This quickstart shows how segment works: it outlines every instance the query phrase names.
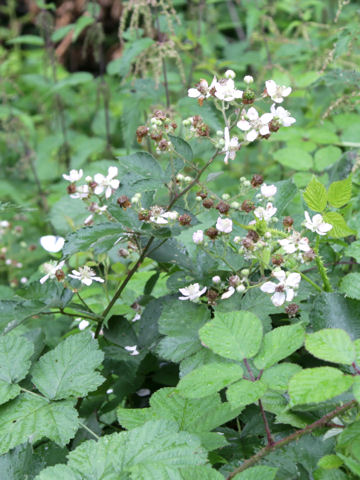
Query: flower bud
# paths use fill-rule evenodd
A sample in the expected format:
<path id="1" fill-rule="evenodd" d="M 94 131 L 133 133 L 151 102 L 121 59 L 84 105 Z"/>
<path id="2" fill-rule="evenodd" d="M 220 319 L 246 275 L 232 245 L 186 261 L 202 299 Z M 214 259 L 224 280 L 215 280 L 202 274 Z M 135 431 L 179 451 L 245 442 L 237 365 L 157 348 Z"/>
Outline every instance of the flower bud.
<path id="1" fill-rule="evenodd" d="M 283 264 L 284 263 L 284 259 L 282 255 L 278 254 L 276 254 L 272 256 L 271 260 L 273 265 L 279 266 Z"/>
<path id="2" fill-rule="evenodd" d="M 238 202 L 234 201 L 235 202 L 232 202 L 230 206 L 232 206 L 230 207 L 234 209 L 238 209 L 240 208 L 240 204 Z"/>
<path id="3" fill-rule="evenodd" d="M 184 176 L 181 174 L 177 174 L 176 176 L 176 180 L 181 181 L 185 180 L 184 179 Z"/>
<path id="4" fill-rule="evenodd" d="M 236 75 L 234 71 L 229 69 L 229 70 L 226 71 L 224 77 L 227 79 L 233 79 L 237 76 Z"/>
<path id="5" fill-rule="evenodd" d="M 243 182 L 244 187 L 250 187 L 251 184 L 250 181 L 246 180 Z"/>
<path id="6" fill-rule="evenodd" d="M 225 201 L 230 199 L 230 195 L 226 193 L 225 192 L 222 196 L 222 199 Z"/>
<path id="7" fill-rule="evenodd" d="M 245 83 L 249 85 L 250 84 L 254 82 L 254 80 L 252 76 L 248 75 L 246 76 L 245 76 L 243 80 L 244 80 Z"/>
<path id="8" fill-rule="evenodd" d="M 212 278 L 213 283 L 218 284 L 222 281 L 221 280 L 220 276 L 217 275 Z"/>
<path id="9" fill-rule="evenodd" d="M 239 285 L 240 283 L 240 279 L 238 275 L 232 275 L 229 279 L 229 285 L 235 287 Z"/>
<path id="10" fill-rule="evenodd" d="M 246 287 L 242 284 L 241 284 L 236 287 L 236 291 L 239 293 L 243 293 L 246 289 Z"/>
<path id="11" fill-rule="evenodd" d="M 252 104 L 255 102 L 256 95 L 254 91 L 249 89 L 243 93 L 242 99 L 242 103 L 245 105 Z"/>
<path id="12" fill-rule="evenodd" d="M 244 277 L 248 277 L 248 276 L 250 273 L 249 269 L 243 269 L 242 271 L 241 269 L 241 273 Z"/>
<path id="13" fill-rule="evenodd" d="M 241 206 L 241 210 L 246 212 L 247 213 L 248 213 L 255 209 L 255 207 L 254 202 L 253 202 L 249 200 L 244 200 Z"/>
<path id="14" fill-rule="evenodd" d="M 120 254 L 118 255 L 124 258 L 127 258 L 130 254 L 128 250 L 124 248 L 120 248 L 118 253 Z"/>
<path id="15" fill-rule="evenodd" d="M 205 192 L 199 191 L 196 193 L 196 196 L 202 198 L 200 199 L 204 199 L 208 196 L 207 195 Z"/>

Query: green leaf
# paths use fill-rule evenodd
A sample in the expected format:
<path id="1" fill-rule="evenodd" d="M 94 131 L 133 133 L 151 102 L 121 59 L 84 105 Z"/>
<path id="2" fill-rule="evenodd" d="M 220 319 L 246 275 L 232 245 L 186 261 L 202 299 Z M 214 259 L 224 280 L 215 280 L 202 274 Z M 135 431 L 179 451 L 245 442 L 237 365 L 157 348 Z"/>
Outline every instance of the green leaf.
<path id="1" fill-rule="evenodd" d="M 66 465 L 57 464 L 59 465 L 52 466 L 45 469 L 36 477 L 36 480 L 83 480 L 84 478 L 80 472 L 76 472 Z M 98 477 L 92 477 L 95 478 L 100 478 Z"/>
<path id="2" fill-rule="evenodd" d="M 338 208 L 342 207 L 347 204 L 351 200 L 352 188 L 352 179 L 351 175 L 343 180 L 333 182 L 330 186 L 328 192 L 328 200 L 331 206 Z"/>
<path id="3" fill-rule="evenodd" d="M 335 238 L 340 238 L 356 234 L 356 231 L 351 229 L 346 222 L 340 213 L 336 212 L 328 212 L 323 215 L 324 221 L 331 224 L 334 227 L 330 230 L 329 235 Z"/>
<path id="4" fill-rule="evenodd" d="M 180 137 L 175 136 L 173 135 L 169 135 L 170 140 L 173 145 L 176 152 L 180 155 L 182 159 L 184 159 L 188 162 L 192 162 L 193 160 L 193 152 L 191 146 L 184 140 Z"/>
<path id="5" fill-rule="evenodd" d="M 339 458 L 343 460 L 344 464 L 349 468 L 351 472 L 357 476 L 360 476 L 360 463 L 350 457 L 348 457 L 340 453 L 338 453 Z"/>
<path id="6" fill-rule="evenodd" d="M 323 292 L 316 296 L 310 314 L 310 320 L 314 330 L 319 330 L 323 328 L 340 328 L 346 331 L 353 340 L 360 337 L 360 303 L 359 301 L 346 298 L 341 294 L 337 293 L 327 293 Z"/>
<path id="7" fill-rule="evenodd" d="M 69 454 L 67 468 L 75 474 L 80 474 L 80 478 L 88 478 L 94 480 L 116 479 L 157 480 L 183 479 L 196 480 L 194 476 L 190 473 L 193 469 L 201 479 L 215 480 L 219 478 L 210 467 L 204 465 L 207 461 L 207 453 L 201 447 L 199 438 L 186 432 L 179 432 L 176 424 L 168 421 L 150 421 L 144 425 L 129 432 L 117 433 L 100 438 L 97 442 L 92 440 L 84 442 Z M 49 469 L 45 469 L 36 480 L 50 480 Z M 64 473 L 68 476 L 68 470 L 64 468 Z"/>
<path id="8" fill-rule="evenodd" d="M 326 455 L 319 460 L 318 462 L 318 466 L 325 469 L 331 469 L 340 467 L 343 463 L 340 458 L 336 455 L 332 454 L 328 455 Z"/>
<path id="9" fill-rule="evenodd" d="M 200 338 L 204 344 L 216 353 L 226 358 L 237 360 L 242 360 L 245 358 L 251 358 L 256 355 L 260 347 L 263 333 L 262 323 L 257 316 L 250 312 L 242 311 L 237 312 L 221 313 L 216 312 L 215 318 L 202 327 L 199 332 Z"/>
<path id="10" fill-rule="evenodd" d="M 261 378 L 262 382 L 264 383 L 272 390 L 280 392 L 284 392 L 287 390 L 289 381 L 293 375 L 301 370 L 301 367 L 298 365 L 290 363 L 282 363 L 265 370 Z"/>
<path id="11" fill-rule="evenodd" d="M 15 400 L 14 400 L 0 407 L 0 454 L 5 453 L 9 450 L 20 444 L 28 441 L 29 437 L 33 443 L 45 437 L 52 440 L 61 446 L 65 446 L 75 434 L 78 428 L 78 419 L 77 412 L 73 407 L 73 402 L 65 401 L 50 403 L 45 399 L 28 394 L 18 396 Z"/>
<path id="12" fill-rule="evenodd" d="M 273 155 L 274 159 L 284 166 L 294 170 L 302 171 L 306 171 L 313 168 L 313 163 L 311 155 L 303 150 L 299 148 L 293 147 L 287 147 L 277 151 Z"/>
<path id="13" fill-rule="evenodd" d="M 30 368 L 31 363 L 30 359 L 34 352 L 34 347 L 32 343 L 23 336 L 8 335 L 0 337 L 0 404 L 7 402 L 9 399 L 13 398 L 20 392 L 20 388 L 16 384 L 24 379 Z"/>
<path id="14" fill-rule="evenodd" d="M 242 472 L 236 475 L 233 480 L 274 480 L 278 469 L 273 467 L 263 466 L 257 466 L 255 467 L 249 468 Z"/>
<path id="15" fill-rule="evenodd" d="M 155 41 L 148 37 L 146 38 L 141 38 L 131 43 L 126 45 L 125 50 L 120 58 L 114 60 L 108 64 L 107 69 L 107 73 L 110 75 L 119 75 L 125 77 L 129 73 L 131 66 L 132 62 L 144 51 L 151 46 Z"/>
<path id="16" fill-rule="evenodd" d="M 265 335 L 263 341 L 260 351 L 253 361 L 257 369 L 264 369 L 270 367 L 281 360 L 289 356 L 303 345 L 305 334 L 303 326 L 299 323 L 294 325 L 279 327 L 273 330 Z"/>
<path id="17" fill-rule="evenodd" d="M 226 402 L 222 402 L 218 393 L 201 399 L 191 399 L 183 397 L 177 392 L 175 388 L 162 388 L 153 394 L 150 399 L 150 408 L 142 409 L 127 409 L 120 406 L 117 410 L 117 416 L 120 424 L 128 430 L 141 425 L 150 419 L 157 420 L 170 420 L 176 422 L 180 429 L 192 433 L 205 432 L 209 432 L 214 429 L 234 418 L 240 413 L 241 409 L 232 409 L 230 405 Z"/>
<path id="18" fill-rule="evenodd" d="M 32 370 L 32 381 L 40 392 L 50 399 L 56 400 L 63 399 L 70 397 L 84 397 L 87 393 L 96 389 L 99 385 L 103 383 L 104 379 L 95 369 L 99 367 L 104 357 L 103 352 L 99 350 L 97 340 L 94 340 L 88 332 L 83 332 L 69 337 L 62 342 L 53 350 L 43 355 Z"/>
<path id="19" fill-rule="evenodd" d="M 267 385 L 260 380 L 253 382 L 249 380 L 240 380 L 240 381 L 232 385 L 227 389 L 226 396 L 233 408 L 238 407 L 242 407 L 256 402 L 260 398 L 264 395 L 267 390 Z"/>
<path id="20" fill-rule="evenodd" d="M 359 240 L 351 243 L 345 250 L 345 254 L 346 256 L 354 258 L 359 264 L 360 262 L 360 242 Z"/>
<path id="21" fill-rule="evenodd" d="M 343 393 L 349 389 L 353 383 L 354 379 L 350 376 L 333 367 L 319 367 L 301 370 L 290 379 L 288 392 L 290 397 L 290 406 L 313 403 L 320 403 Z"/>
<path id="22" fill-rule="evenodd" d="M 123 232 L 122 227 L 117 223 L 107 222 L 92 226 L 84 227 L 79 229 L 67 236 L 65 244 L 63 248 L 63 256 L 70 256 L 79 252 L 84 252 L 94 248 L 102 242 L 111 241 L 113 245 L 119 238 Z"/>
<path id="23" fill-rule="evenodd" d="M 339 290 L 347 297 L 354 299 L 360 300 L 360 273 L 356 272 L 355 272 L 347 274 L 343 277 L 341 281 Z"/>
<path id="24" fill-rule="evenodd" d="M 240 379 L 243 374 L 243 370 L 240 365 L 221 363 L 210 363 L 194 370 L 181 379 L 177 387 L 180 394 L 188 398 L 201 398 L 212 394 L 222 389 Z"/>
<path id="25" fill-rule="evenodd" d="M 326 146 L 316 151 L 314 158 L 315 167 L 316 171 L 321 172 L 327 168 L 335 163 L 341 157 L 342 153 L 341 148 L 334 146 Z"/>
<path id="26" fill-rule="evenodd" d="M 344 330 L 338 329 L 323 329 L 311 334 L 307 334 L 305 340 L 305 348 L 314 356 L 323 360 L 331 362 L 351 365 L 355 359 L 355 348 L 348 334 Z"/>
<path id="27" fill-rule="evenodd" d="M 358 403 L 359 402 L 360 404 L 360 377 L 358 376 L 356 376 L 354 380 L 353 391 L 354 396 Z"/>
<path id="28" fill-rule="evenodd" d="M 33 479 L 45 465 L 44 459 L 42 456 L 35 454 L 33 449 L 29 442 L 15 448 L 5 454 L 0 456 L 0 478 L 3 480 L 18 480 Z"/>
<path id="29" fill-rule="evenodd" d="M 45 43 L 42 37 L 28 34 L 29 35 L 22 35 L 7 41 L 6 43 L 12 45 L 20 44 L 38 46 L 44 46 Z"/>
<path id="30" fill-rule="evenodd" d="M 327 202 L 327 194 L 325 186 L 320 182 L 318 181 L 316 177 L 313 177 L 307 187 L 303 195 L 305 201 L 309 208 L 317 212 L 322 212 L 326 208 Z"/>
<path id="31" fill-rule="evenodd" d="M 138 152 L 128 156 L 118 157 L 121 172 L 120 173 L 121 182 L 120 187 L 117 191 L 118 196 L 124 194 L 130 196 L 137 192 L 142 192 L 154 190 L 164 185 L 166 178 L 161 166 L 153 156 L 146 152 Z"/>

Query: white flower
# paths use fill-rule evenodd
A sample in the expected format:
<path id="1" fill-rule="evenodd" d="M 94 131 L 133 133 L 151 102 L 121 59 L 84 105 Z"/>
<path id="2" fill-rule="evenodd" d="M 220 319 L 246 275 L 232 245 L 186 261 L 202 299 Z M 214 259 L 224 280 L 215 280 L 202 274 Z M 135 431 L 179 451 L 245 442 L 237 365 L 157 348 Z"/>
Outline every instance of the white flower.
<path id="1" fill-rule="evenodd" d="M 287 274 L 282 270 L 276 270 L 272 275 L 280 282 L 277 284 L 270 281 L 264 283 L 260 288 L 262 292 L 273 294 L 271 298 L 272 303 L 277 307 L 282 305 L 286 301 L 292 301 L 296 294 L 295 290 L 298 288 L 301 280 L 301 275 L 298 273 L 293 273 Z"/>
<path id="2" fill-rule="evenodd" d="M 224 137 L 225 143 L 223 153 L 225 153 L 224 163 L 227 164 L 229 159 L 234 160 L 236 155 L 236 152 L 240 149 L 240 145 L 238 139 L 238 137 L 232 137 L 230 140 L 230 135 L 229 128 L 225 126 L 224 133 Z"/>
<path id="3" fill-rule="evenodd" d="M 118 167 L 108 167 L 108 174 L 106 177 L 99 173 L 94 176 L 94 180 L 97 185 L 94 190 L 95 195 L 101 195 L 105 190 L 105 197 L 108 199 L 111 195 L 113 191 L 119 187 L 120 181 L 114 178 L 118 175 Z"/>
<path id="4" fill-rule="evenodd" d="M 214 77 L 210 85 L 208 83 L 205 79 L 200 79 L 199 83 L 196 86 L 196 88 L 192 88 L 188 89 L 188 96 L 192 98 L 197 98 L 200 104 L 201 105 L 204 99 L 205 99 L 211 96 L 211 92 L 214 88 L 217 81 L 216 77 Z"/>
<path id="5" fill-rule="evenodd" d="M 200 289 L 199 283 L 195 283 L 190 285 L 187 287 L 181 288 L 179 289 L 180 293 L 184 296 L 179 297 L 180 300 L 184 300 L 197 301 L 201 295 L 202 295 L 206 292 L 207 288 L 207 287 L 202 288 L 204 289 Z"/>
<path id="6" fill-rule="evenodd" d="M 230 69 L 225 72 L 224 77 L 227 79 L 234 79 L 236 76 L 235 72 L 232 70 Z"/>
<path id="7" fill-rule="evenodd" d="M 216 225 L 216 229 L 220 232 L 225 233 L 231 233 L 233 224 L 231 219 L 218 217 Z"/>
<path id="8" fill-rule="evenodd" d="M 306 210 L 305 213 L 305 221 L 304 223 L 305 227 L 312 231 L 317 233 L 320 235 L 326 235 L 333 227 L 331 224 L 324 222 L 323 218 L 321 214 L 317 214 L 311 219 L 309 214 Z"/>
<path id="9" fill-rule="evenodd" d="M 78 170 L 73 169 L 71 170 L 70 170 L 69 174 L 63 174 L 63 178 L 68 181 L 72 183 L 73 183 L 81 179 L 83 175 L 83 171 L 82 169 Z"/>
<path id="10" fill-rule="evenodd" d="M 241 131 L 247 132 L 245 136 L 246 140 L 250 142 L 254 141 L 259 135 L 270 135 L 270 132 L 268 124 L 272 119 L 272 113 L 265 113 L 259 117 L 259 114 L 255 108 L 251 107 L 244 115 L 243 113 L 241 120 L 237 122 L 237 126 Z"/>
<path id="11" fill-rule="evenodd" d="M 275 196 L 275 195 L 277 191 L 277 187 L 274 185 L 267 185 L 265 182 L 261 187 L 261 195 L 266 198 Z"/>
<path id="12" fill-rule="evenodd" d="M 305 252 L 311 251 L 311 247 L 310 247 L 308 238 L 304 237 L 301 237 L 300 233 L 297 232 L 293 232 L 293 234 L 287 238 L 279 240 L 278 239 L 278 243 L 282 246 L 286 253 L 290 254 L 294 253 L 299 250 Z"/>
<path id="13" fill-rule="evenodd" d="M 243 79 L 246 84 L 250 84 L 254 82 L 254 80 L 252 76 L 248 75 L 243 78 L 245 79 Z"/>
<path id="14" fill-rule="evenodd" d="M 105 281 L 101 278 L 96 276 L 96 274 L 91 268 L 87 266 L 82 266 L 84 267 L 79 267 L 79 271 L 73 270 L 72 269 L 72 274 L 69 274 L 69 277 L 73 278 L 80 281 L 87 286 L 91 285 L 93 281 L 96 281 L 102 283 Z"/>
<path id="15" fill-rule="evenodd" d="M 269 80 L 265 82 L 266 90 L 267 93 L 275 103 L 282 103 L 284 99 L 283 97 L 287 97 L 291 92 L 292 91 L 291 87 L 281 86 L 277 85 L 275 81 L 273 80 Z"/>
<path id="16" fill-rule="evenodd" d="M 45 250 L 49 252 L 54 253 L 61 251 L 64 245 L 65 240 L 63 237 L 59 236 L 49 235 L 47 235 L 40 238 L 40 244 Z"/>
<path id="17" fill-rule="evenodd" d="M 277 107 L 273 104 L 270 109 L 274 119 L 279 121 L 279 122 L 282 126 L 287 127 L 291 126 L 292 124 L 296 122 L 296 119 L 292 117 L 291 116 L 290 112 L 285 109 L 281 106 Z"/>
<path id="18" fill-rule="evenodd" d="M 263 207 L 259 207 L 254 210 L 254 214 L 258 219 L 268 221 L 276 214 L 277 210 L 277 208 L 273 206 L 272 202 L 268 202 L 265 208 Z"/>
<path id="19" fill-rule="evenodd" d="M 23 284 L 27 283 L 28 279 L 27 277 L 21 277 L 20 282 Z"/>
<path id="20" fill-rule="evenodd" d="M 139 355 L 140 352 L 137 349 L 137 345 L 133 345 L 135 346 L 126 346 L 124 347 L 126 351 L 131 352 L 130 355 L 133 356 Z"/>
<path id="21" fill-rule="evenodd" d="M 221 282 L 221 280 L 220 276 L 217 275 L 213 277 L 212 278 L 213 283 L 217 284 Z"/>
<path id="22" fill-rule="evenodd" d="M 58 263 L 54 262 L 50 262 L 43 264 L 43 270 L 47 274 L 40 279 L 40 283 L 42 284 L 48 280 L 49 278 L 52 279 L 56 277 L 56 272 L 60 270 L 61 270 L 65 263 L 65 261 L 62 261 Z"/>
<path id="23" fill-rule="evenodd" d="M 230 102 L 236 99 L 242 98 L 243 91 L 236 89 L 233 79 L 229 78 L 230 79 L 223 79 L 218 82 L 216 82 L 215 87 L 216 91 L 215 92 L 215 96 L 221 100 L 225 101 Z"/>
<path id="24" fill-rule="evenodd" d="M 81 320 L 83 321 L 80 321 L 78 326 L 79 330 L 83 330 L 87 328 L 89 325 L 90 324 L 89 321 L 85 320 Z"/>
<path id="25" fill-rule="evenodd" d="M 230 286 L 228 290 L 224 292 L 221 296 L 221 299 L 227 299 L 231 297 L 235 292 L 235 288 L 232 286 Z"/>
<path id="26" fill-rule="evenodd" d="M 202 230 L 198 230 L 194 232 L 192 237 L 193 241 L 195 244 L 199 244 L 203 243 L 204 237 L 203 231 Z"/>
<path id="27" fill-rule="evenodd" d="M 100 206 L 96 203 L 92 203 L 89 208 L 90 211 L 95 212 L 88 216 L 84 222 L 85 225 L 89 224 L 93 219 L 95 213 L 101 215 L 107 210 L 107 206 L 106 205 L 102 206 Z"/>
<path id="28" fill-rule="evenodd" d="M 5 229 L 9 227 L 10 225 L 10 223 L 6 220 L 4 220 L 0 222 L 0 227 Z"/>
<path id="29" fill-rule="evenodd" d="M 85 198 L 89 196 L 89 187 L 86 183 L 85 185 L 81 185 L 76 187 L 76 192 L 70 195 L 71 198 L 76 199 L 80 199 Z"/>
<path id="30" fill-rule="evenodd" d="M 154 206 L 150 208 L 150 221 L 155 224 L 164 225 L 169 223 L 169 220 L 175 220 L 178 216 L 178 212 L 174 211 L 168 212 L 166 212 L 164 208 L 158 206 Z"/>

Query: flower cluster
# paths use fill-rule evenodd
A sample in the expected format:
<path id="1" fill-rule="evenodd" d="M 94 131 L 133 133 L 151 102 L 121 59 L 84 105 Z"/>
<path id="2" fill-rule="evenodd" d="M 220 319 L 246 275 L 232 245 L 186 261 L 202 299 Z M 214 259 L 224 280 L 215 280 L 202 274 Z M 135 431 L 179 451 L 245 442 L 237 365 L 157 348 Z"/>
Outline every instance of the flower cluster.
<path id="1" fill-rule="evenodd" d="M 65 280 L 66 276 L 63 269 L 65 265 L 65 261 L 63 260 L 58 263 L 54 261 L 48 262 L 42 265 L 42 269 L 45 274 L 40 280 L 41 285 L 50 279 L 56 279 L 61 282 Z M 79 267 L 78 270 L 72 270 L 72 273 L 67 276 L 79 281 L 84 285 L 89 286 L 95 281 L 101 283 L 105 282 L 101 277 L 97 276 L 93 269 L 86 265 L 85 266 Z"/>
<path id="2" fill-rule="evenodd" d="M 151 139 L 155 142 L 156 146 L 156 150 L 158 154 L 168 151 L 172 149 L 172 145 L 168 135 L 174 133 L 177 127 L 177 125 L 174 121 L 169 118 L 168 114 L 160 110 L 156 110 L 150 118 L 146 125 L 142 125 L 137 128 L 136 133 L 138 143 L 142 143 L 143 139 L 147 137 Z"/>
<path id="3" fill-rule="evenodd" d="M 278 307 L 287 302 L 291 302 L 297 294 L 301 279 L 301 274 L 297 271 L 302 263 L 311 261 L 317 256 L 305 232 L 295 230 L 293 218 L 287 216 L 283 218 L 283 231 L 275 227 L 279 221 L 276 215 L 278 210 L 276 204 L 277 189 L 276 185 L 264 184 L 261 175 L 255 175 L 250 182 L 245 179 L 241 179 L 241 184 L 251 185 L 255 189 L 259 188 L 258 193 L 254 194 L 255 201 L 245 199 L 242 203 L 231 201 L 230 195 L 223 196 L 229 203 L 222 200 L 216 205 L 204 192 L 200 192 L 199 198 L 203 201 L 204 208 L 217 208 L 220 214 L 215 224 L 204 230 L 200 229 L 195 230 L 192 235 L 193 242 L 210 256 L 214 256 L 225 262 L 226 258 L 215 254 L 215 242 L 221 242 L 224 250 L 238 248 L 238 253 L 251 263 L 248 268 L 242 268 L 239 272 L 234 271 L 227 279 L 217 274 L 213 277 L 211 286 L 200 286 L 199 282 L 180 289 L 181 295 L 178 299 L 198 302 L 206 293 L 206 301 L 210 304 L 215 304 L 218 298 L 225 300 L 237 293 L 242 294 L 251 288 L 257 287 L 263 292 L 271 295 L 271 302 Z M 324 221 L 321 215 L 317 214 L 311 219 L 307 211 L 303 225 L 309 230 L 320 235 L 326 235 L 333 227 Z M 253 215 L 253 219 L 249 220 L 248 224 L 240 224 L 235 213 L 239 210 Z M 288 314 L 293 316 L 297 307 L 294 303 L 287 307 Z M 233 231 L 237 229 L 247 231 L 246 236 L 240 236 Z M 256 271 L 256 265 L 260 265 L 263 273 L 260 278 Z M 271 280 L 266 280 L 265 271 L 270 271 L 268 277 L 277 279 L 277 283 Z"/>
<path id="4" fill-rule="evenodd" d="M 250 85 L 254 82 L 253 77 L 248 75 L 244 77 L 245 90 L 238 90 L 235 84 L 235 72 L 229 70 L 225 72 L 224 78 L 218 80 L 215 76 L 210 85 L 202 78 L 195 87 L 188 90 L 188 97 L 196 98 L 201 106 L 208 98 L 213 98 L 218 109 L 222 111 L 225 122 L 225 127 L 220 139 L 212 140 L 216 147 L 220 147 L 225 155 L 224 162 L 235 159 L 236 153 L 241 147 L 242 144 L 238 135 L 243 133 L 244 142 L 252 142 L 259 138 L 268 138 L 281 127 L 288 127 L 296 122 L 289 112 L 277 104 L 282 102 L 292 91 L 291 87 L 277 85 L 274 80 L 266 80 L 263 92 L 258 97 Z M 270 108 L 270 112 L 261 113 L 253 106 L 247 109 L 244 107 L 264 98 L 269 98 L 274 102 Z M 231 106 L 235 106 L 236 124 L 240 134 L 231 135 L 230 121 L 226 111 Z M 192 126 L 193 131 L 197 131 L 196 126 Z M 190 124 L 190 119 L 186 119 L 187 124 Z"/>

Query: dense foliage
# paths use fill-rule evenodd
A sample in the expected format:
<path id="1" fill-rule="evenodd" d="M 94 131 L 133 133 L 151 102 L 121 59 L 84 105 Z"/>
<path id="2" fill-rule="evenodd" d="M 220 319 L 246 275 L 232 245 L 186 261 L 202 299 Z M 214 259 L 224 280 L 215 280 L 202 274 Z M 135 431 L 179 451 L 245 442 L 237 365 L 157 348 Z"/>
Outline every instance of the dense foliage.
<path id="1" fill-rule="evenodd" d="M 358 58 L 359 6 L 350 1 L 286 0 L 200 0 L 192 2 L 161 0 L 47 2 L 8 2 L 2 9 L 0 156 L 0 477 L 9 480 L 105 480 L 290 479 L 340 480 L 360 478 L 360 244 L 359 159 L 360 135 Z"/>

